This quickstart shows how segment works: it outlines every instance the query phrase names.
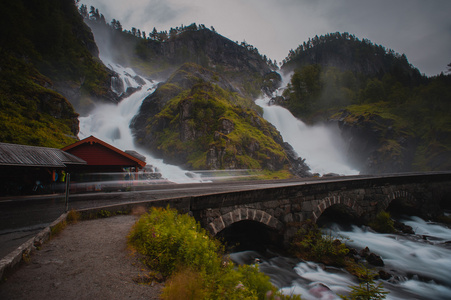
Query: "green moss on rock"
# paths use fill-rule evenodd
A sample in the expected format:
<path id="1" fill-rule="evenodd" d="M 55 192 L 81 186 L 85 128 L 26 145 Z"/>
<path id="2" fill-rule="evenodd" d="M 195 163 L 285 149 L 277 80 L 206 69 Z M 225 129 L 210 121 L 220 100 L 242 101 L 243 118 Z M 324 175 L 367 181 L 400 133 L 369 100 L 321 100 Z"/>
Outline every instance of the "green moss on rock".
<path id="1" fill-rule="evenodd" d="M 228 87 L 227 82 L 217 82 L 218 75 L 197 65 L 187 64 L 175 74 L 152 95 L 148 102 L 143 104 L 140 112 L 133 125 L 139 141 L 169 162 L 184 166 L 190 169 L 264 169 L 272 171 L 288 170 L 288 160 L 283 148 L 276 140 L 282 140 L 278 132 L 251 107 L 255 105 L 248 99 L 223 87 Z M 145 132 L 138 129 L 146 127 Z M 168 93 L 173 97 L 168 100 Z M 155 106 L 162 107 L 160 111 Z M 146 114 L 146 110 L 151 113 Z"/>

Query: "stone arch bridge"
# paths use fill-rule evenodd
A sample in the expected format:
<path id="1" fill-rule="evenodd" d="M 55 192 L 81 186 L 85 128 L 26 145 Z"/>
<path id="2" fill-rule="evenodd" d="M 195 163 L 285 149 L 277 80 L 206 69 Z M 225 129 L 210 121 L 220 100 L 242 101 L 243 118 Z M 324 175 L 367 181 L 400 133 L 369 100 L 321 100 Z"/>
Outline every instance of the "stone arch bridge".
<path id="1" fill-rule="evenodd" d="M 280 187 L 241 191 L 192 197 L 189 210 L 202 225 L 207 230 L 216 235 L 233 224 L 243 221 L 258 222 L 282 235 L 287 242 L 297 230 L 297 226 L 300 222 L 310 219 L 316 222 L 321 215 L 329 208 L 340 205 L 344 207 L 364 222 L 370 221 L 381 211 L 395 204 L 401 207 L 404 212 L 428 218 L 436 217 L 443 214 L 443 208 L 451 208 L 451 173 L 404 175 L 364 178 L 345 178 L 339 181 L 320 181 L 312 183 L 306 182 Z"/>
<path id="2" fill-rule="evenodd" d="M 301 181 L 289 181 L 272 185 L 263 184 L 261 188 L 247 190 L 156 200 L 147 200 L 142 196 L 135 202 L 115 206 L 108 209 L 125 211 L 131 210 L 135 207 L 168 206 L 178 209 L 181 213 L 190 213 L 209 231 L 214 235 L 220 234 L 223 230 L 240 223 L 246 222 L 261 225 L 275 232 L 287 242 L 297 230 L 300 222 L 310 219 L 316 222 L 320 216 L 330 208 L 339 206 L 353 213 L 355 217 L 364 222 L 370 221 L 381 211 L 386 209 L 395 204 L 402 208 L 404 212 L 427 218 L 431 218 L 442 215 L 444 209 L 451 209 L 451 172 L 412 174 L 412 173 L 380 176 L 361 176 Z M 91 208 L 88 213 L 96 213 Z"/>

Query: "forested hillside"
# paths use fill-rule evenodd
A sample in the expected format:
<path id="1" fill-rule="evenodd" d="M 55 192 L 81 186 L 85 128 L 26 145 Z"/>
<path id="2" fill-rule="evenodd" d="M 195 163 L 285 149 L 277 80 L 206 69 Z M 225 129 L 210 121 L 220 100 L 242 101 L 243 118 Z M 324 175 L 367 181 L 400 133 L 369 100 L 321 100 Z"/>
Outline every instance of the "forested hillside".
<path id="1" fill-rule="evenodd" d="M 103 57 L 110 60 L 131 66 L 141 74 L 149 78 L 163 81 L 154 93 L 144 100 L 137 115 L 131 124 L 137 143 L 150 151 L 154 156 L 164 158 L 165 162 L 178 165 L 190 170 L 219 169 L 255 169 L 267 171 L 270 178 L 286 178 L 295 174 L 301 176 L 310 176 L 309 169 L 305 164 L 283 140 L 275 128 L 261 117 L 261 109 L 252 101 L 264 92 L 270 94 L 280 85 L 281 77 L 276 71 L 276 64 L 264 56 L 260 55 L 257 49 L 245 43 L 239 44 L 220 35 L 212 28 L 195 24 L 173 28 L 169 32 L 153 30 L 149 35 L 139 29 L 124 30 L 119 20 L 112 20 L 109 24 L 95 7 L 88 8 L 82 5 L 80 11 L 87 24 L 92 28 Z"/>
<path id="2" fill-rule="evenodd" d="M 110 92 L 110 73 L 96 58 L 98 51 L 92 34 L 85 24 L 72 0 L 51 0 L 47 1 L 27 0 L 2 2 L 2 15 L 0 27 L 0 141 L 34 145 L 60 147 L 74 141 L 78 132 L 78 116 L 68 99 L 76 105 L 80 102 L 96 99 L 107 99 Z"/>
<path id="3" fill-rule="evenodd" d="M 289 109 L 298 117 L 310 123 L 322 121 L 338 123 L 349 145 L 349 157 L 361 171 L 371 173 L 430 170 L 451 170 L 451 76 L 443 74 L 430 78 L 420 74 L 419 70 L 410 65 L 405 55 L 401 55 L 365 40 L 360 40 L 354 36 L 346 33 L 334 33 L 312 39 L 290 52 L 281 70 L 285 72 L 293 72 L 290 84 L 278 102 Z"/>

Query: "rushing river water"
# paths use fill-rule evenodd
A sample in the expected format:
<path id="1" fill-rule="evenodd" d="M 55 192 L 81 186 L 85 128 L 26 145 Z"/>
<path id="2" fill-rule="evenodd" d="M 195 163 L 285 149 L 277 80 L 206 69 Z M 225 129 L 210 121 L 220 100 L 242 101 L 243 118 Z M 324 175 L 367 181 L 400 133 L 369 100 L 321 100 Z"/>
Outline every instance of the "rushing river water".
<path id="1" fill-rule="evenodd" d="M 375 233 L 365 227 L 354 226 L 350 229 L 344 229 L 337 225 L 329 226 L 326 231 L 336 237 L 343 237 L 346 244 L 358 250 L 369 247 L 370 251 L 380 255 L 384 261 L 385 265 L 382 269 L 394 275 L 391 279 L 382 282 L 386 291 L 390 291 L 386 299 L 451 299 L 451 229 L 440 224 L 428 222 L 416 217 L 410 217 L 401 221 L 414 229 L 416 235 L 398 234 L 383 234 Z M 286 294 L 301 294 L 303 299 L 340 299 L 338 295 L 348 294 L 350 290 L 349 286 L 358 284 L 355 278 L 344 270 L 331 267 L 324 268 L 324 266 L 311 262 L 302 261 L 277 255 L 267 259 L 255 251 L 245 251 L 231 254 L 232 259 L 238 263 L 253 263 L 258 258 L 260 270 L 270 276 L 273 283 L 277 286 Z"/>

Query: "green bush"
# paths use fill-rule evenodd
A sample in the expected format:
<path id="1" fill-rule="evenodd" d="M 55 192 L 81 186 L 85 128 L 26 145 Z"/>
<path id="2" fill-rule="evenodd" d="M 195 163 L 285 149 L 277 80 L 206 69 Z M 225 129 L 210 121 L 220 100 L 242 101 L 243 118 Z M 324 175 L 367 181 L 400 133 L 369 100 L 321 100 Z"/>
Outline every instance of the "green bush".
<path id="1" fill-rule="evenodd" d="M 371 228 L 380 233 L 395 233 L 394 222 L 391 218 L 390 213 L 384 211 L 380 211 L 377 215 L 376 217 L 369 225 Z"/>
<path id="2" fill-rule="evenodd" d="M 193 218 L 186 214 L 178 214 L 176 210 L 170 209 L 153 208 L 148 214 L 143 215 L 135 225 L 129 236 L 130 243 L 141 253 L 145 255 L 145 262 L 150 268 L 159 272 L 166 277 L 172 274 L 177 268 L 181 266 L 211 273 L 217 272 L 221 264 L 221 257 L 222 247 L 218 241 L 210 239 L 207 233 Z"/>
<path id="3" fill-rule="evenodd" d="M 317 261 L 329 265 L 341 267 L 345 266 L 345 258 L 349 251 L 345 244 L 335 237 L 331 235 L 323 235 L 321 231 L 316 224 L 309 219 L 301 224 L 301 227 L 293 239 L 292 244 L 292 252 L 297 256 L 303 259 Z"/>
<path id="4" fill-rule="evenodd" d="M 220 242 L 209 237 L 208 233 L 196 222 L 194 218 L 186 214 L 179 214 L 173 209 L 152 208 L 150 212 L 142 216 L 134 226 L 129 236 L 129 243 L 140 253 L 144 255 L 144 261 L 150 269 L 161 273 L 168 280 L 162 294 L 162 299 L 276 299 L 289 299 L 278 293 L 276 288 L 270 282 L 268 276 L 259 272 L 257 266 L 235 266 L 232 262 L 223 259 L 224 249 Z"/>

